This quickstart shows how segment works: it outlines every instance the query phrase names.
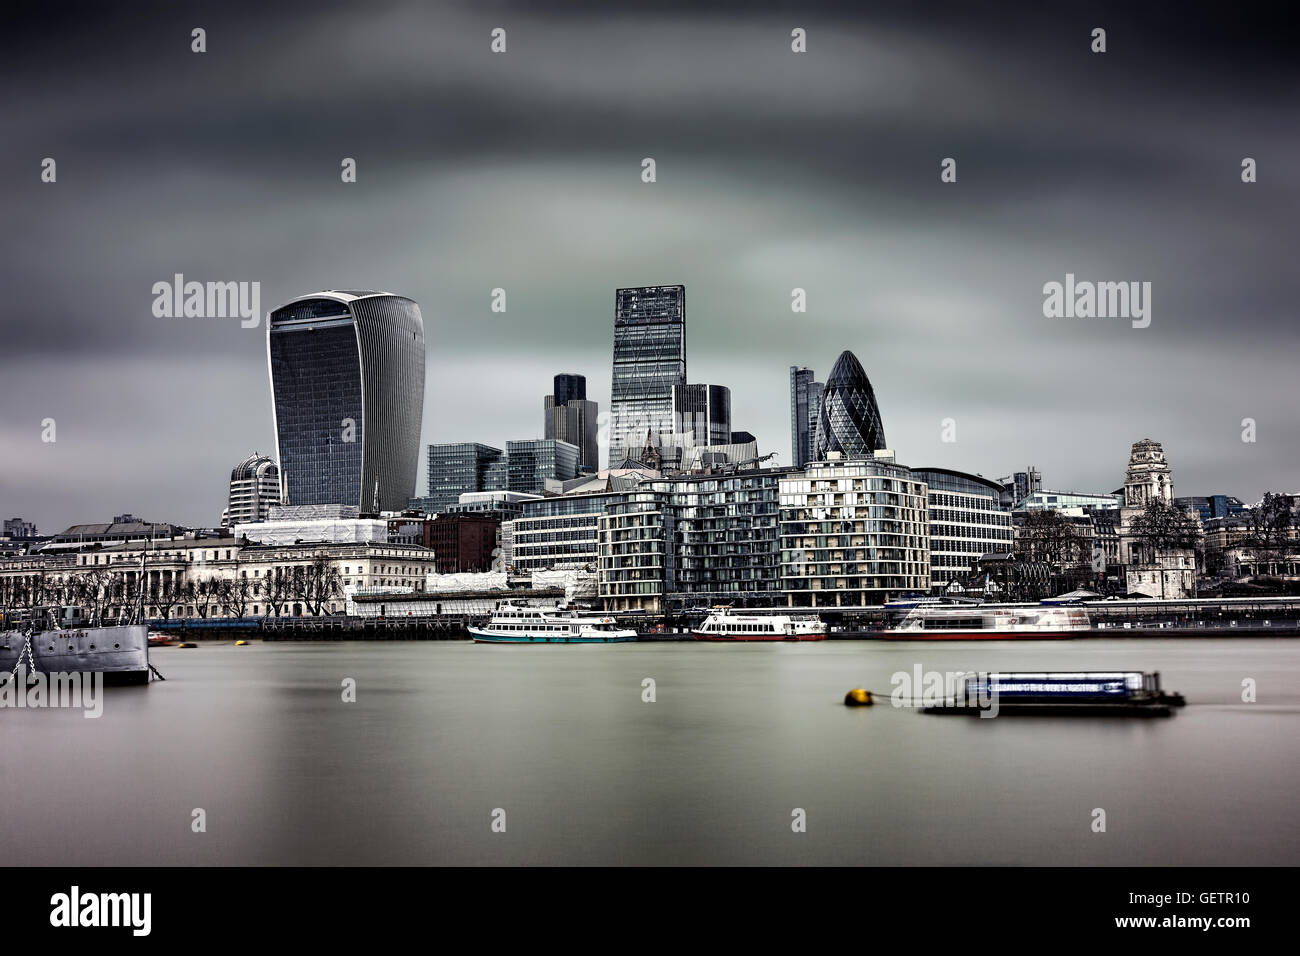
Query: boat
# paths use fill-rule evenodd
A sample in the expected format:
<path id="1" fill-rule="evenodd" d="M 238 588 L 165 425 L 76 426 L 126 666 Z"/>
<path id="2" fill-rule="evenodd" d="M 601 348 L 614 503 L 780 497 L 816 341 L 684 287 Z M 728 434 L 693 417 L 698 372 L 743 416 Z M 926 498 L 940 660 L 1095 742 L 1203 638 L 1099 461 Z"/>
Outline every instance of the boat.
<path id="1" fill-rule="evenodd" d="M 967 607 L 947 607 L 919 606 L 910 611 L 896 627 L 883 632 L 883 637 L 906 640 L 995 640 L 1018 639 L 1034 640 L 1075 638 L 1090 630 L 1091 623 L 1086 610 L 1075 606 L 982 605 Z"/>
<path id="2" fill-rule="evenodd" d="M 923 713 L 965 715 L 1010 714 L 1039 716 L 1116 716 L 1167 717 L 1187 703 L 1182 694 L 1162 690 L 1159 672 L 1121 671 L 1100 672 L 997 672 L 965 675 L 952 698 L 925 705 L 921 709 Z"/>
<path id="3" fill-rule="evenodd" d="M 618 628 L 616 618 L 569 607 L 534 605 L 509 601 L 499 606 L 487 624 L 481 627 L 469 626 L 467 629 L 476 643 L 602 644 L 636 641 L 636 630 Z"/>
<path id="4" fill-rule="evenodd" d="M 950 606 L 956 602 L 944 596 L 936 596 L 911 593 L 899 595 L 895 598 L 885 600 L 882 605 L 885 610 L 908 610 L 922 606 L 926 607 L 935 606 Z"/>
<path id="5" fill-rule="evenodd" d="M 697 641 L 814 641 L 827 639 L 827 627 L 816 614 L 782 613 L 764 614 L 737 612 L 728 607 L 716 607 L 699 627 L 690 631 Z"/>
<path id="6" fill-rule="evenodd" d="M 45 625 L 33 624 L 24 631 L 14 630 L 0 632 L 0 672 L 13 673 L 21 666 L 30 674 L 36 671 L 47 673 L 103 673 L 105 684 L 124 684 L 147 683 L 149 679 L 148 628 L 143 624 L 60 628 L 56 617 L 50 617 Z"/>

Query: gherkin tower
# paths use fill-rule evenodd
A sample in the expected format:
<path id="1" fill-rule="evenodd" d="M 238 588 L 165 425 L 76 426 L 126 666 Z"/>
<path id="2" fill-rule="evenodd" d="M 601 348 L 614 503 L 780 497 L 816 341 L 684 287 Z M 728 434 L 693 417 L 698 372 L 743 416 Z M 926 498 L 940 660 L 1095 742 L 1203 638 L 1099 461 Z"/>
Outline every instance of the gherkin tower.
<path id="1" fill-rule="evenodd" d="M 825 383 L 817 425 L 812 458 L 824 461 L 830 452 L 839 452 L 846 458 L 866 458 L 874 451 L 886 448 L 883 428 L 873 389 L 860 363 L 850 350 L 841 353 Z"/>

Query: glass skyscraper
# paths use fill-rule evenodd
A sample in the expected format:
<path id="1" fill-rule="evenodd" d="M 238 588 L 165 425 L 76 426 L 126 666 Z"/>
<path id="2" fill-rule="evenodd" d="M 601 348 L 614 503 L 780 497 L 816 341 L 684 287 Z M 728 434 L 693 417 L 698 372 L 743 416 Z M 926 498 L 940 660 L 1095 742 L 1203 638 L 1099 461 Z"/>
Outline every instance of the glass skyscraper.
<path id="1" fill-rule="evenodd" d="M 654 443 L 673 432 L 672 387 L 686 384 L 685 330 L 686 315 L 684 285 L 617 289 L 616 297 L 612 378 L 609 464 L 613 468 L 629 456 L 635 457 L 646 444 L 647 434 Z"/>
<path id="2" fill-rule="evenodd" d="M 801 467 L 812 459 L 813 446 L 824 384 L 814 381 L 815 373 L 813 369 L 805 367 L 790 367 L 790 393 L 792 464 L 797 467 Z"/>
<path id="3" fill-rule="evenodd" d="M 677 435 L 689 436 L 696 446 L 726 445 L 731 441 L 731 412 L 730 389 L 724 386 L 701 384 L 675 385 L 672 390 L 672 399 L 674 418 L 673 432 Z"/>
<path id="4" fill-rule="evenodd" d="M 873 451 L 886 448 L 883 427 L 872 387 L 861 365 L 851 351 L 842 352 L 825 384 L 817 424 L 812 461 L 826 460 L 829 453 L 838 452 L 846 459 L 870 458 Z"/>
<path id="5" fill-rule="evenodd" d="M 425 354 L 423 322 L 419 306 L 409 298 L 373 291 L 325 291 L 296 298 L 270 313 L 268 324 L 268 358 L 284 504 L 295 505 L 342 504 L 358 506 L 362 512 L 404 509 L 415 489 L 424 394 Z"/>
<path id="6" fill-rule="evenodd" d="M 488 479 L 491 466 L 502 458 L 502 450 L 479 443 L 448 443 L 428 445 L 427 496 L 420 505 L 427 510 L 441 512 L 457 504 L 461 493 L 506 489 L 493 489 Z"/>
<path id="7" fill-rule="evenodd" d="M 566 481 L 576 477 L 580 452 L 577 446 L 565 441 L 552 439 L 535 439 L 507 442 L 506 470 L 508 478 L 508 491 L 534 493 L 542 491 L 546 479 Z"/>

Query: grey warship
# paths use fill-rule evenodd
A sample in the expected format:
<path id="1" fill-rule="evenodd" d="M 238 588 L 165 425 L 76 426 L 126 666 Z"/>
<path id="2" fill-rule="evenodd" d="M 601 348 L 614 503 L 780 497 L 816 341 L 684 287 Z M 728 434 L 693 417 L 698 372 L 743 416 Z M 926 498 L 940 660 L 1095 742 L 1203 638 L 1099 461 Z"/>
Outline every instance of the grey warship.
<path id="1" fill-rule="evenodd" d="M 37 671 L 48 673 L 102 673 L 106 685 L 147 683 L 149 679 L 148 628 L 146 624 L 131 624 L 61 628 L 53 614 L 43 613 L 22 629 L 0 632 L 0 673 L 14 673 L 21 665 L 30 673 Z"/>

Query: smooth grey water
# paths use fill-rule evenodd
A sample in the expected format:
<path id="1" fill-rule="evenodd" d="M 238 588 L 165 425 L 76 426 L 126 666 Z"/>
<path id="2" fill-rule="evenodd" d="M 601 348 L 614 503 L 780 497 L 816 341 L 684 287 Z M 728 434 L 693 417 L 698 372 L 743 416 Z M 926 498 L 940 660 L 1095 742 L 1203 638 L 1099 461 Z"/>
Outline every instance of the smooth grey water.
<path id="1" fill-rule="evenodd" d="M 945 645 L 855 642 L 761 645 L 661 644 L 508 647 L 450 643 L 215 644 L 154 650 L 153 662 L 169 680 L 137 688 L 110 688 L 100 720 L 66 710 L 0 710 L 0 844 L 7 864 L 1294 864 L 1300 861 L 1297 790 L 1300 785 L 1300 640 L 1129 640 Z M 1190 705 L 1169 720 L 928 716 L 888 706 L 846 709 L 842 696 L 857 685 L 888 694 L 891 675 L 920 665 L 926 670 L 1159 669 L 1166 688 L 1184 692 Z M 1257 681 L 1258 702 L 1241 702 L 1242 679 Z M 357 702 L 342 702 L 343 678 L 357 681 Z M 206 833 L 190 830 L 194 808 L 206 810 Z M 792 809 L 806 811 L 807 832 L 792 832 Z M 1106 833 L 1092 832 L 1094 807 L 1106 811 Z M 642 702 L 642 680 L 656 681 L 656 702 Z M 491 832 L 495 808 L 505 810 L 506 833 Z"/>

